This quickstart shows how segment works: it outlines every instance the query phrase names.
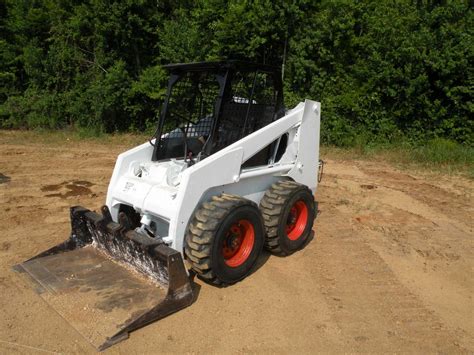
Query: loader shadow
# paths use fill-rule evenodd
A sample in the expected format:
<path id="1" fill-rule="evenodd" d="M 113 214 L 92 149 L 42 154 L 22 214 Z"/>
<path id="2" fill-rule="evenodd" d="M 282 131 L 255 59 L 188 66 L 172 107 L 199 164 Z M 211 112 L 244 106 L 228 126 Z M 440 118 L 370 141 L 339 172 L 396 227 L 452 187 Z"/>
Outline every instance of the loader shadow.
<path id="1" fill-rule="evenodd" d="M 289 257 L 286 255 L 281 255 L 272 253 L 267 250 L 264 249 L 259 257 L 256 262 L 252 270 L 248 276 L 252 275 L 258 271 L 259 269 L 263 267 L 270 258 L 271 257 L 276 257 L 280 258 Z M 294 253 L 290 255 L 290 256 L 295 254 L 306 248 L 309 243 L 311 243 L 311 241 L 315 239 L 315 232 L 312 230 L 309 236 L 302 247 Z"/>
<path id="2" fill-rule="evenodd" d="M 12 179 L 10 177 L 5 175 L 1 173 L 0 174 L 0 184 L 7 183 Z"/>
<path id="3" fill-rule="evenodd" d="M 263 250 L 260 255 L 252 269 L 249 275 L 249 276 L 252 275 L 265 265 L 265 264 L 272 255 L 269 251 L 265 250 Z"/>
<path id="4" fill-rule="evenodd" d="M 301 249 L 302 250 L 306 248 L 308 244 L 310 244 L 316 237 L 314 230 L 312 230 L 308 238 L 305 242 Z"/>
<path id="5" fill-rule="evenodd" d="M 189 278 L 193 292 L 194 298 L 193 304 L 198 299 L 200 291 L 202 286 L 194 280 L 196 279 L 203 283 L 207 283 L 206 281 L 198 277 L 196 273 L 192 269 L 188 269 L 189 274 Z M 247 277 L 253 274 L 261 268 L 267 261 L 271 257 L 271 253 L 265 250 L 263 250 L 249 274 L 248 273 Z M 217 288 L 224 288 L 231 287 L 236 284 L 220 284 L 222 285 L 214 284 L 210 285 Z M 236 282 L 239 283 L 240 281 Z"/>
<path id="6" fill-rule="evenodd" d="M 202 286 L 199 284 L 195 282 L 197 275 L 192 269 L 189 269 L 189 279 L 193 294 L 193 299 L 192 304 L 194 304 L 197 300 L 199 296 L 200 292 Z"/>
<path id="7" fill-rule="evenodd" d="M 287 257 L 287 255 L 283 255 L 277 254 L 272 253 L 267 250 L 263 250 L 260 256 L 257 260 L 249 275 L 249 276 L 254 274 L 255 273 L 261 268 L 262 268 L 269 259 L 271 257 L 275 257 L 282 258 Z M 299 252 L 305 248 L 315 237 L 315 234 L 312 230 L 309 236 L 302 247 L 293 254 L 295 254 Z"/>
<path id="8" fill-rule="evenodd" d="M 271 256 L 283 258 L 287 256 L 283 255 L 273 254 L 267 250 L 263 250 L 260 255 L 248 276 L 247 277 L 252 275 L 265 265 Z M 194 296 L 193 304 L 198 299 L 200 291 L 202 286 L 195 281 L 196 278 L 205 283 L 205 281 L 198 278 L 196 273 L 192 269 L 188 269 L 189 273 L 189 278 L 193 292 Z M 294 253 L 297 253 L 305 248 L 311 241 L 315 239 L 315 232 L 312 230 L 308 238 L 305 243 L 300 249 Z M 218 288 L 225 288 L 233 285 L 234 284 L 229 285 L 223 284 L 225 285 L 211 285 Z"/>
<path id="9" fill-rule="evenodd" d="M 270 255 L 281 258 L 290 257 L 288 256 L 294 255 L 300 252 L 306 248 L 315 238 L 315 233 L 313 229 L 305 242 L 301 248 L 297 250 L 293 253 L 289 255 L 275 254 L 270 254 Z"/>

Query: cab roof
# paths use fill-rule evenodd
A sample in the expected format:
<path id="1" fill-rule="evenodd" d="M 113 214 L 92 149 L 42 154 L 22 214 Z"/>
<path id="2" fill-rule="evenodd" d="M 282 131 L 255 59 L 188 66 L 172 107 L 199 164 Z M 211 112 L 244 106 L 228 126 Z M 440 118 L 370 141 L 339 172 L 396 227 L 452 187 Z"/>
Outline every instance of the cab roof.
<path id="1" fill-rule="evenodd" d="M 167 64 L 162 67 L 172 72 L 187 71 L 215 71 L 232 69 L 240 71 L 258 71 L 270 73 L 280 73 L 280 67 L 263 64 L 259 64 L 251 62 L 239 60 L 226 60 L 224 61 L 198 62 L 188 63 L 183 63 Z"/>

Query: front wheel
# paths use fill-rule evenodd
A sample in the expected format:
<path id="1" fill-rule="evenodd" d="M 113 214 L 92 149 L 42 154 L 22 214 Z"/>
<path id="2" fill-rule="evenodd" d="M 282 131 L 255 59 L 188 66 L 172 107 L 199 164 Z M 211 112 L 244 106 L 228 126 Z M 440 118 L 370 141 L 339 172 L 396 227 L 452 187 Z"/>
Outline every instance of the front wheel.
<path id="1" fill-rule="evenodd" d="M 185 253 L 193 269 L 201 279 L 209 283 L 219 285 L 232 284 L 244 278 L 250 273 L 262 250 L 264 241 L 264 226 L 260 212 L 256 204 L 249 200 L 236 196 L 225 194 L 213 197 L 211 201 L 203 204 L 196 212 L 187 232 L 185 240 Z"/>

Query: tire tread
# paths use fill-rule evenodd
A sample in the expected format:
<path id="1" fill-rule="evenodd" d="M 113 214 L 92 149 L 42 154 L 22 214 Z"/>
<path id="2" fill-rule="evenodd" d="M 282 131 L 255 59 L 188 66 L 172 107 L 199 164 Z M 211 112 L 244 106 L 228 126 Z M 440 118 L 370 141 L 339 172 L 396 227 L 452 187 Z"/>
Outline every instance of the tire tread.
<path id="1" fill-rule="evenodd" d="M 301 190 L 307 190 L 311 193 L 308 187 L 293 181 L 288 180 L 284 180 L 275 183 L 266 191 L 260 203 L 260 209 L 262 213 L 264 223 L 266 231 L 266 236 L 264 246 L 265 248 L 273 253 L 281 255 L 288 255 L 289 253 L 282 249 L 279 241 L 278 230 L 281 214 L 289 197 Z"/>
<path id="2" fill-rule="evenodd" d="M 211 265 L 211 257 L 213 238 L 221 222 L 230 212 L 239 207 L 250 204 L 257 205 L 251 201 L 238 196 L 227 194 L 223 194 L 219 196 L 213 196 L 211 200 L 202 204 L 200 208 L 196 211 L 188 229 L 185 239 L 185 245 L 184 250 L 193 271 L 202 279 L 209 283 L 219 286 L 223 286 L 228 284 L 218 278 L 213 271 Z"/>

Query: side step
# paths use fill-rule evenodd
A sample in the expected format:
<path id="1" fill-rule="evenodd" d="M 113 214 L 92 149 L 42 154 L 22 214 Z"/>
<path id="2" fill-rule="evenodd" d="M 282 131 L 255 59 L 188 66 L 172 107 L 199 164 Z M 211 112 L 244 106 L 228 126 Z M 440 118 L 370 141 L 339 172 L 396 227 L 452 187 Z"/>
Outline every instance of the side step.
<path id="1" fill-rule="evenodd" d="M 112 221 L 108 209 L 104 206 L 102 210 L 102 216 L 81 207 L 71 207 L 71 218 L 72 232 L 70 238 L 64 242 L 22 263 L 14 266 L 13 269 L 23 274 L 32 282 L 40 296 L 93 345 L 100 351 L 127 338 L 130 332 L 191 305 L 194 300 L 192 287 L 180 253 L 152 238 L 145 237 Z"/>

